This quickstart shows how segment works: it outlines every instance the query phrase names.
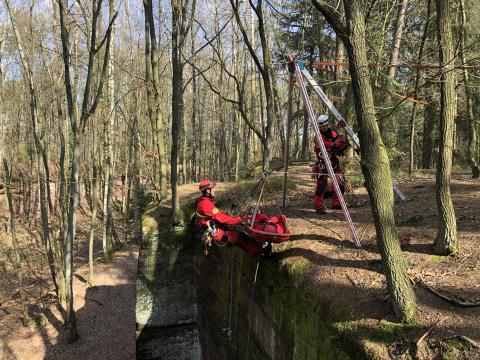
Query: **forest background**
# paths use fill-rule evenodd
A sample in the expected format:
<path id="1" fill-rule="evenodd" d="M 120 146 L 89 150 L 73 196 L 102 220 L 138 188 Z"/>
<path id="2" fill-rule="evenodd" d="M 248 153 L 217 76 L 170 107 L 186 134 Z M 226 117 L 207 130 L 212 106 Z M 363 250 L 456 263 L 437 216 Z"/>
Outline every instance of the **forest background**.
<path id="1" fill-rule="evenodd" d="M 476 178 L 480 176 L 478 125 L 480 121 L 479 69 L 480 12 L 472 0 L 410 2 L 406 0 L 339 1 L 207 1 L 185 0 L 159 1 L 19 1 L 3 0 L 0 4 L 0 157 L 2 161 L 2 193 L 13 200 L 2 204 L 1 214 L 13 243 L 6 251 L 14 263 L 24 307 L 24 322 L 29 319 L 15 225 L 32 234 L 29 241 L 41 243 L 58 301 L 65 304 L 65 336 L 68 342 L 77 339 L 72 293 L 73 255 L 77 211 L 90 210 L 90 279 L 93 285 L 93 234 L 101 230 L 103 260 L 109 263 L 115 246 L 140 237 L 140 217 L 146 201 L 171 199 L 173 226 L 183 225 L 177 186 L 207 178 L 223 181 L 238 181 L 252 176 L 252 169 L 282 157 L 285 145 L 287 92 L 290 79 L 285 58 L 289 54 L 304 62 L 350 124 L 360 133 L 362 166 L 373 209 L 388 211 L 374 211 L 380 249 L 393 249 L 393 265 L 386 270 L 391 279 L 403 278 L 399 283 L 388 281 L 396 316 L 408 320 L 414 316 L 414 309 L 407 300 L 412 297 L 395 233 L 391 233 L 393 194 L 385 199 L 378 195 L 391 187 L 390 168 L 396 176 L 421 174 L 422 169 L 437 169 L 437 199 L 440 219 L 435 248 L 439 255 L 457 254 L 455 217 L 448 187 L 452 169 L 467 170 Z M 290 160 L 309 160 L 313 158 L 311 142 L 313 133 L 299 93 L 294 92 Z M 121 238 L 115 228 L 131 226 L 131 232 Z M 327 111 L 319 101 L 315 110 L 320 113 Z M 388 264 L 388 250 L 382 258 Z"/>

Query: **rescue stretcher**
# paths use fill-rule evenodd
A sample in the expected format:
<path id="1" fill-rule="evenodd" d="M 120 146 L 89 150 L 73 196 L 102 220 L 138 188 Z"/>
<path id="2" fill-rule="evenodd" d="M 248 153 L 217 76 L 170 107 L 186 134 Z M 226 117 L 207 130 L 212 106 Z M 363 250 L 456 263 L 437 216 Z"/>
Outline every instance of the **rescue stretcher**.
<path id="1" fill-rule="evenodd" d="M 271 217 L 261 213 L 256 215 L 253 226 L 250 226 L 251 217 L 245 217 L 246 223 L 243 224 L 243 231 L 247 234 L 254 240 L 260 243 L 270 242 L 271 243 L 281 243 L 289 240 L 293 233 L 288 230 L 288 228 L 285 216 L 281 214 Z"/>

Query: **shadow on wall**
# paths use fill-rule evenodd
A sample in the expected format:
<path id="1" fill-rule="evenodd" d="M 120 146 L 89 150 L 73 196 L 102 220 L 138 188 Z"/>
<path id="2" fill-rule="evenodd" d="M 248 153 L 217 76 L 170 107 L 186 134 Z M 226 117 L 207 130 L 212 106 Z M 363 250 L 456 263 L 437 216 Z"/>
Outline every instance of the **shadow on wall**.
<path id="1" fill-rule="evenodd" d="M 169 218 L 170 209 L 166 207 L 160 207 L 148 214 L 144 215 L 142 226 L 143 236 L 142 245 L 140 249 L 136 292 L 137 296 L 136 305 L 137 339 L 136 343 L 137 359 L 147 360 L 154 359 L 201 359 L 201 352 L 198 338 L 197 323 L 197 309 L 195 301 L 195 294 L 193 274 L 193 240 L 187 236 L 187 228 L 176 232 L 171 229 Z"/>

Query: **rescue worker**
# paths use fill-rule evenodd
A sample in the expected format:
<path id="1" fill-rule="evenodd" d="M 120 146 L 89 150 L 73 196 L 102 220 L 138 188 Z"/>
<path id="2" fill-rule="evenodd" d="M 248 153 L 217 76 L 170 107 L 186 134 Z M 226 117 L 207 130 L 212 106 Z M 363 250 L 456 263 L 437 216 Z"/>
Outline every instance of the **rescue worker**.
<path id="1" fill-rule="evenodd" d="M 237 216 L 231 216 L 219 210 L 213 202 L 215 183 L 209 180 L 202 180 L 199 185 L 199 189 L 202 193 L 198 201 L 195 214 L 205 235 L 210 236 L 213 241 L 226 241 L 231 244 L 238 246 L 247 252 L 250 256 L 255 257 L 261 254 L 267 257 L 271 256 L 272 248 L 271 243 L 264 243 L 263 245 L 251 239 L 245 234 L 236 230 L 237 226 L 243 223 L 241 218 Z M 208 250 L 204 253 L 208 255 Z"/>
<path id="2" fill-rule="evenodd" d="M 339 156 L 344 156 L 346 150 L 350 145 L 345 137 L 336 133 L 336 132 L 329 127 L 328 116 L 322 113 L 317 119 L 317 123 L 319 127 L 322 138 L 335 174 L 338 174 L 337 179 L 342 195 L 344 191 L 344 184 L 343 169 L 340 167 Z M 326 210 L 324 201 L 324 197 L 327 191 L 328 185 L 328 171 L 323 159 L 319 142 L 316 136 L 314 140 L 317 161 L 312 169 L 312 178 L 317 180 L 314 196 L 314 208 L 318 214 L 326 214 Z M 337 194 L 333 190 L 331 205 L 331 209 L 340 209 L 341 207 Z"/>

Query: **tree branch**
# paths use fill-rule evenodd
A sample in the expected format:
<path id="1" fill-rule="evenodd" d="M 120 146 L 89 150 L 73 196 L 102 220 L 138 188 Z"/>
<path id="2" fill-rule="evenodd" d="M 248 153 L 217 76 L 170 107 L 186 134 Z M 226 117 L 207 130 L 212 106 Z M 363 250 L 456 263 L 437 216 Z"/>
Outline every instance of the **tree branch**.
<path id="1" fill-rule="evenodd" d="M 342 40 L 346 44 L 350 43 L 349 42 L 348 32 L 346 27 L 340 19 L 339 14 L 335 14 L 333 10 L 323 3 L 324 4 L 320 4 L 317 0 L 312 0 L 312 2 L 315 7 L 324 17 L 336 33 Z"/>
<path id="2" fill-rule="evenodd" d="M 238 0 L 230 0 L 230 3 L 232 7 L 236 21 L 242 34 L 245 43 L 258 69 L 262 75 L 263 76 L 265 76 L 265 71 L 258 58 L 258 57 L 255 52 L 249 39 L 245 29 L 239 15 L 238 6 Z"/>

